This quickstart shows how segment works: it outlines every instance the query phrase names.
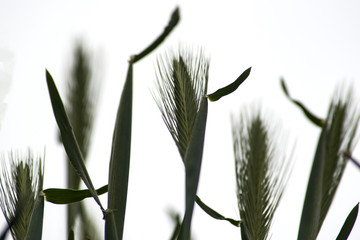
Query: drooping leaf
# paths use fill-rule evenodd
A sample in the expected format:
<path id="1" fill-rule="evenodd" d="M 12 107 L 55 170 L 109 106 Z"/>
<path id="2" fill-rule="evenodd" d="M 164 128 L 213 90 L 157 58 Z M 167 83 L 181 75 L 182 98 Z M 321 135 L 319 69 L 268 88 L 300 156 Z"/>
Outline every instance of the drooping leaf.
<path id="1" fill-rule="evenodd" d="M 200 206 L 203 210 L 203 211 L 207 213 L 209 215 L 215 219 L 228 221 L 229 222 L 233 225 L 240 228 L 241 220 L 236 220 L 229 218 L 225 217 L 211 208 L 203 202 L 202 201 L 197 195 L 195 200 L 199 207 Z"/>
<path id="2" fill-rule="evenodd" d="M 241 221 L 241 238 L 245 240 L 250 239 L 269 239 L 269 233 L 274 215 L 280 200 L 289 175 L 288 166 L 284 161 L 285 157 L 283 157 L 277 148 L 278 145 L 273 138 L 268 126 L 259 113 L 257 113 L 250 118 L 243 114 L 238 122 L 233 121 L 232 127 L 237 187 L 237 193 L 239 210 Z"/>
<path id="3" fill-rule="evenodd" d="M 78 202 L 86 198 L 93 197 L 88 189 L 80 190 L 68 189 L 50 188 L 43 190 L 43 193 L 46 201 L 51 202 L 57 204 L 67 204 L 71 203 Z M 96 190 L 97 194 L 100 195 L 105 194 L 108 190 L 108 185 L 106 185 Z"/>
<path id="4" fill-rule="evenodd" d="M 211 94 L 207 95 L 210 101 L 216 101 L 225 96 L 233 92 L 246 80 L 250 73 L 251 69 L 251 67 L 250 67 L 242 73 L 235 81 L 228 85 L 222 88 Z"/>
<path id="5" fill-rule="evenodd" d="M 310 111 L 306 108 L 304 104 L 303 104 L 299 101 L 292 98 L 290 95 L 286 85 L 284 79 L 281 79 L 281 86 L 283 91 L 288 99 L 300 108 L 303 112 L 306 117 L 314 124 L 320 127 L 322 127 L 324 120 L 316 116 Z"/>
<path id="6" fill-rule="evenodd" d="M 165 28 L 162 34 L 150 45 L 140 53 L 135 55 L 131 57 L 130 61 L 133 63 L 135 63 L 150 53 L 159 46 L 177 25 L 180 19 L 180 11 L 178 7 L 173 11 L 170 20 L 168 24 Z"/>
<path id="7" fill-rule="evenodd" d="M 207 110 L 208 106 L 207 99 L 203 98 L 201 102 L 199 112 L 196 118 L 193 130 L 187 150 L 185 156 L 186 187 L 185 210 L 185 214 L 182 223 L 179 235 L 179 239 L 186 240 L 190 239 L 190 232 L 193 210 L 195 202 L 199 179 L 202 160 L 205 133 L 207 116 Z"/>
<path id="8" fill-rule="evenodd" d="M 351 211 L 347 217 L 336 239 L 337 240 L 347 240 L 351 232 L 356 220 L 358 213 L 359 203 L 357 203 Z"/>
<path id="9" fill-rule="evenodd" d="M 133 81 L 133 64 L 130 62 L 124 87 L 121 96 L 120 103 L 118 109 L 114 131 L 109 170 L 108 207 L 110 211 L 105 218 L 105 240 L 114 239 L 122 239 L 125 216 L 127 195 L 130 160 L 131 141 L 132 113 L 132 103 Z"/>
<path id="10" fill-rule="evenodd" d="M 55 118 L 61 134 L 63 144 L 68 157 L 76 172 L 84 182 L 87 187 L 91 193 L 96 202 L 100 207 L 103 213 L 104 210 L 93 185 L 84 163 L 83 157 L 78 145 L 68 118 L 63 104 L 60 96 L 57 89 L 52 77 L 46 69 L 46 77 L 49 93 L 54 114 Z"/>

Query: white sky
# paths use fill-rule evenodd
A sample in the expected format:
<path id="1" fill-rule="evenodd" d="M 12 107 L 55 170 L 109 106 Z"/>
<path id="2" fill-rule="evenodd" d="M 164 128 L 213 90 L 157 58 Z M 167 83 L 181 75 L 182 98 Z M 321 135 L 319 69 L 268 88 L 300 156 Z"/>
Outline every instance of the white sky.
<path id="1" fill-rule="evenodd" d="M 172 230 L 172 224 L 165 211 L 169 208 L 184 212 L 184 169 L 177 150 L 163 122 L 149 90 L 154 88 L 156 56 L 181 44 L 193 47 L 203 47 L 211 59 L 210 68 L 209 93 L 214 91 L 232 81 L 248 67 L 253 66 L 249 77 L 236 93 L 209 105 L 208 121 L 200 184 L 198 194 L 206 203 L 227 217 L 238 218 L 230 121 L 230 113 L 237 115 L 242 108 L 262 107 L 270 121 L 283 137 L 278 148 L 295 146 L 293 172 L 275 218 L 272 233 L 273 239 L 296 239 L 305 191 L 319 133 L 319 129 L 307 121 L 299 110 L 286 99 L 280 89 L 279 78 L 284 76 L 292 96 L 301 100 L 318 115 L 325 117 L 332 94 L 341 82 L 352 83 L 357 101 L 360 94 L 360 4 L 356 1 L 227 1 L 129 1 L 122 3 L 114 1 L 14 1 L 0 0 L 0 7 L 0 151 L 6 153 L 12 149 L 25 151 L 29 148 L 42 155 L 46 146 L 45 187 L 65 187 L 64 166 L 64 151 L 56 142 L 56 124 L 52 112 L 45 80 L 45 68 L 49 69 L 63 97 L 74 44 L 80 38 L 92 53 L 96 74 L 101 82 L 98 112 L 88 165 L 88 170 L 96 187 L 106 185 L 113 127 L 119 99 L 126 73 L 129 56 L 139 52 L 147 46 L 162 32 L 175 6 L 180 6 L 182 20 L 177 28 L 157 51 L 135 65 L 134 72 L 133 140 L 129 191 L 124 239 L 168 239 Z M 318 239 L 335 239 L 348 213 L 360 199 L 360 171 L 350 163 L 346 171 Z M 196 207 L 192 228 L 195 239 L 239 239 L 240 231 L 226 222 L 213 220 Z M 43 239 L 65 239 L 65 207 L 46 203 Z M 103 232 L 103 222 L 100 210 L 90 198 L 87 203 L 99 225 L 99 230 Z M 360 239 L 360 224 L 358 220 L 350 239 Z M 360 151 L 358 146 L 353 154 L 360 159 Z M 0 230 L 4 227 L 4 219 L 0 216 Z M 102 197 L 103 206 L 107 204 L 106 197 Z M 5 112 L 3 101 L 7 91 Z"/>

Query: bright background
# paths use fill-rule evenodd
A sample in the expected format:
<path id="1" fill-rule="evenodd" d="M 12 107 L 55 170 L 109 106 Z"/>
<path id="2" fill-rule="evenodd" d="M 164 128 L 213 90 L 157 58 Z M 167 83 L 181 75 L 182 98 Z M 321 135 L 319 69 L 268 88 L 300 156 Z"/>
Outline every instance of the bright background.
<path id="1" fill-rule="evenodd" d="M 65 96 L 66 86 L 74 46 L 77 41 L 83 42 L 92 56 L 95 75 L 99 82 L 98 111 L 88 164 L 88 170 L 96 188 L 106 185 L 113 127 L 118 104 L 127 69 L 127 61 L 130 55 L 138 53 L 147 46 L 162 32 L 175 6 L 179 6 L 181 11 L 181 22 L 167 40 L 153 53 L 134 66 L 133 138 L 128 201 L 124 239 L 168 239 L 173 227 L 166 210 L 184 211 L 184 172 L 182 163 L 174 143 L 163 122 L 150 92 L 154 87 L 156 57 L 170 49 L 176 49 L 180 44 L 194 48 L 203 47 L 211 60 L 210 67 L 209 93 L 231 82 L 248 67 L 253 66 L 250 76 L 237 92 L 214 103 L 210 102 L 202 171 L 198 194 L 206 203 L 227 217 L 238 218 L 235 178 L 230 119 L 230 114 L 238 115 L 241 109 L 262 109 L 275 130 L 281 136 L 278 147 L 282 149 L 294 149 L 294 165 L 292 174 L 274 220 L 271 239 L 296 239 L 309 174 L 319 133 L 319 129 L 307 121 L 301 112 L 286 99 L 280 88 L 279 80 L 281 75 L 285 78 L 292 96 L 301 100 L 317 115 L 325 117 L 332 94 L 341 85 L 352 86 L 358 103 L 360 92 L 360 5 L 358 1 L 207 1 L 129 1 L 122 3 L 114 1 L 14 1 L 0 0 L 0 116 L 1 120 L 0 151 L 6 155 L 11 149 L 26 152 L 29 147 L 37 154 L 43 155 L 46 147 L 45 176 L 45 187 L 65 187 L 65 161 L 63 148 L 56 142 L 56 124 L 52 112 L 45 80 L 45 67 L 50 71 L 62 95 Z M 360 199 L 360 171 L 349 163 L 332 205 L 317 239 L 335 239 L 348 213 Z M 194 239 L 239 239 L 240 231 L 228 223 L 214 220 L 196 207 L 192 227 Z M 66 239 L 65 218 L 65 207 L 46 203 L 43 239 Z M 87 203 L 102 232 L 104 224 L 101 212 L 93 200 L 89 199 Z M 360 221 L 358 220 L 349 239 L 360 239 Z M 360 147 L 356 147 L 354 156 L 360 158 Z M 0 216 L 0 230 L 5 226 L 5 220 Z M 107 206 L 106 197 L 101 196 L 102 204 Z"/>

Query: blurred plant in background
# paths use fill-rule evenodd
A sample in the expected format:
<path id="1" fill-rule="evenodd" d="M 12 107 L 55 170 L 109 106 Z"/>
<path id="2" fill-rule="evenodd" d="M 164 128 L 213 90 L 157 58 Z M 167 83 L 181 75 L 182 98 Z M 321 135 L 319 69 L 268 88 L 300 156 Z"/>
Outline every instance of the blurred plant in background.
<path id="1" fill-rule="evenodd" d="M 97 96 L 98 91 L 94 91 L 94 84 L 95 79 L 92 76 L 92 72 L 90 64 L 90 58 L 88 53 L 86 53 L 85 48 L 81 43 L 77 43 L 74 49 L 73 60 L 73 64 L 68 82 L 67 100 L 65 104 L 69 119 L 73 129 L 76 139 L 85 162 L 88 155 L 94 120 Z M 75 221 L 78 215 L 79 217 L 81 239 L 88 239 L 99 238 L 96 234 L 96 228 L 87 213 L 84 205 L 80 202 L 67 204 L 67 229 L 73 229 L 75 225 Z M 67 187 L 70 189 L 78 190 L 80 186 L 80 177 L 74 170 L 70 162 L 67 159 Z M 61 137 L 59 134 L 59 139 L 61 142 Z"/>

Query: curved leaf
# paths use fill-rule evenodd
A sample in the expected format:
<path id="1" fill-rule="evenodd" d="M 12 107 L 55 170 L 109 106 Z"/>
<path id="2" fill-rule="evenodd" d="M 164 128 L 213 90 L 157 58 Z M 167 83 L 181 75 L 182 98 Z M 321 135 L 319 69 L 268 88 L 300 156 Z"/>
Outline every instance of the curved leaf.
<path id="1" fill-rule="evenodd" d="M 50 97 L 54 115 L 61 134 L 63 144 L 68 157 L 76 172 L 81 178 L 91 193 L 96 202 L 100 207 L 103 213 L 105 208 L 103 208 L 93 185 L 84 163 L 83 157 L 80 150 L 78 145 L 68 118 L 62 101 L 55 84 L 53 79 L 49 72 L 46 69 L 46 78 Z"/>
<path id="2" fill-rule="evenodd" d="M 314 124 L 320 127 L 322 127 L 324 120 L 316 116 L 311 112 L 299 101 L 292 98 L 291 97 L 288 90 L 284 80 L 285 79 L 281 78 L 281 86 L 283 91 L 288 99 L 300 108 L 308 119 Z"/>
<path id="3" fill-rule="evenodd" d="M 200 206 L 202 210 L 208 214 L 210 216 L 218 220 L 224 220 L 229 222 L 233 225 L 240 228 L 241 220 L 236 220 L 229 218 L 227 218 L 222 215 L 211 208 L 203 202 L 202 201 L 197 195 L 195 201 L 199 206 Z"/>
<path id="4" fill-rule="evenodd" d="M 178 23 L 180 19 L 179 8 L 177 7 L 173 12 L 171 16 L 171 18 L 168 24 L 165 28 L 162 34 L 149 46 L 140 53 L 132 56 L 130 60 L 133 63 L 137 62 L 148 54 L 150 53 L 161 44 L 170 33 L 176 26 Z"/>
<path id="5" fill-rule="evenodd" d="M 233 92 L 246 80 L 250 73 L 251 69 L 251 67 L 250 67 L 242 73 L 234 82 L 222 88 L 211 94 L 207 95 L 210 101 L 216 101 L 225 96 Z"/>

